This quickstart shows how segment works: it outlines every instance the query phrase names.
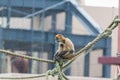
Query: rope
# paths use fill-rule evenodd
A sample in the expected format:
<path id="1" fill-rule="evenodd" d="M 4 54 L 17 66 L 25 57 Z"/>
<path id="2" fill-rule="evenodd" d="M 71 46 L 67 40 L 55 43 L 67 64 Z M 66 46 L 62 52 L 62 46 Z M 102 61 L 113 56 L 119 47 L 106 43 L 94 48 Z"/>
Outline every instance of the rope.
<path id="1" fill-rule="evenodd" d="M 87 45 L 77 52 L 75 53 L 75 57 L 73 58 L 65 64 L 63 66 L 64 70 L 68 69 L 69 65 L 74 61 L 78 58 L 76 57 L 79 57 L 81 53 L 82 53 L 88 50 L 89 49 L 96 43 L 101 39 L 107 37 L 112 34 L 112 30 L 116 28 L 118 24 L 119 22 L 120 24 L 120 19 L 118 19 L 118 16 L 116 16 L 109 26 L 100 34 L 92 41 L 87 44 Z"/>
<path id="2" fill-rule="evenodd" d="M 87 51 L 88 50 L 96 43 L 101 39 L 103 38 L 110 37 L 108 36 L 112 34 L 112 30 L 116 28 L 118 24 L 119 22 L 120 24 L 120 19 L 116 19 L 119 17 L 115 17 L 111 24 L 100 34 L 92 41 L 87 44 L 87 45 L 77 52 L 75 53 L 75 57 L 74 57 L 66 63 L 64 64 L 62 68 L 64 71 L 67 70 L 71 63 L 77 59 L 80 55 L 82 53 Z M 23 79 L 34 78 L 41 77 L 51 75 L 53 76 L 58 74 L 58 78 L 60 74 L 61 75 L 60 73 L 59 75 L 60 70 L 59 69 L 61 68 L 57 68 L 57 66 L 51 70 L 48 70 L 45 75 L 44 73 L 42 76 L 41 75 L 28 77 L 21 77 L 23 78 L 19 77 L 21 78 L 16 77 L 12 78 L 13 79 Z M 50 60 L 46 60 L 42 59 L 42 60 L 38 58 L 32 57 L 27 56 L 19 54 L 14 54 L 10 52 L 4 50 L 0 50 L 0 52 L 12 55 L 21 57 L 25 58 L 39 61 L 46 62 L 54 63 L 54 61 Z M 11 79 L 10 77 L 3 77 L 1 78 L 0 76 L 0 79 Z M 58 64 L 57 62 L 58 67 L 60 67 Z M 58 79 L 61 80 L 63 79 Z"/>
<path id="3" fill-rule="evenodd" d="M 0 49 L 0 53 L 5 54 L 16 56 L 21 57 L 27 59 L 35 60 L 36 61 L 49 63 L 54 63 L 54 61 L 52 60 L 43 59 L 34 57 L 29 56 L 21 54 L 19 54 L 8 51 Z"/>
<path id="4" fill-rule="evenodd" d="M 107 37 L 112 34 L 112 30 L 116 28 L 118 24 L 119 22 L 120 24 L 120 19 L 116 19 L 119 17 L 115 17 L 115 18 L 111 24 L 100 34 L 92 41 L 90 42 L 83 48 L 77 52 L 76 53 L 74 58 L 73 58 L 65 64 L 63 66 L 64 71 L 68 69 L 71 63 L 77 59 L 77 57 L 79 57 L 81 53 L 83 53 L 84 51 L 84 53 L 88 50 L 96 43 L 101 39 Z"/>
<path id="5" fill-rule="evenodd" d="M 56 61 L 56 67 L 58 71 L 58 80 L 63 80 L 64 79 L 62 75 L 62 66 L 61 68 L 60 62 Z"/>
<path id="6" fill-rule="evenodd" d="M 13 79 L 11 80 L 16 79 L 14 80 L 18 79 L 16 80 L 21 79 L 19 80 L 24 79 L 29 79 L 34 78 L 43 77 L 47 75 L 45 74 L 42 74 L 38 75 L 31 76 L 23 77 L 19 76 L 21 77 L 0 77 L 0 79 Z"/>

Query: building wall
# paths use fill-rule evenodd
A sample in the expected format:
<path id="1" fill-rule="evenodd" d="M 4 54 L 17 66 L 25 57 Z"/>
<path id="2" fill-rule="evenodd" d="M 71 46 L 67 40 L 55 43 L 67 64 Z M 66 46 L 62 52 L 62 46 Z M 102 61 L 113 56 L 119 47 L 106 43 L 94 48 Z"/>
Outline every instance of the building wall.
<path id="1" fill-rule="evenodd" d="M 108 7 L 97 7 L 85 6 L 81 6 L 82 8 L 86 10 L 86 12 L 99 24 L 102 29 L 103 30 L 109 26 L 109 25 L 112 21 L 117 14 L 118 16 L 118 12 L 117 8 L 111 7 L 112 8 Z M 90 74 L 88 75 L 93 76 L 100 77 L 102 76 L 101 72 L 102 74 L 101 70 L 102 72 L 102 68 L 101 64 L 98 64 L 98 57 L 102 56 L 103 54 L 100 53 L 102 53 L 101 50 L 97 50 L 97 52 L 95 51 L 90 54 Z M 77 60 L 75 61 L 77 62 L 74 62 L 71 69 L 72 69 L 71 72 L 72 70 L 71 74 L 75 76 L 76 75 L 83 76 L 84 62 L 84 55 L 82 56 Z M 77 35 L 82 34 L 86 34 L 90 35 L 89 34 L 82 23 L 81 24 L 75 16 L 73 16 L 73 28 L 72 33 L 75 34 L 79 34 Z M 112 56 L 116 56 L 117 50 L 117 33 L 118 29 L 116 29 L 118 28 L 114 29 L 111 36 L 109 37 L 112 37 L 112 47 L 111 52 L 112 50 Z M 111 66 L 111 77 L 114 77 L 115 75 L 115 71 L 116 67 L 115 66 Z M 99 67 L 98 68 L 95 70 L 95 67 Z M 77 68 L 78 66 L 79 68 L 79 69 Z M 98 53 L 100 54 L 96 54 L 97 53 Z M 99 68 L 99 71 L 98 69 Z"/>
<path id="2" fill-rule="evenodd" d="M 118 9 L 113 7 L 109 8 L 111 7 L 107 8 L 109 7 L 97 7 L 83 6 L 83 7 L 95 21 L 100 25 L 103 30 L 107 27 L 108 27 L 109 23 L 110 24 L 114 17 L 118 15 Z M 112 56 L 116 56 L 117 50 L 117 45 L 118 39 L 117 38 L 118 34 L 117 36 L 118 32 L 117 34 L 118 29 L 116 29 L 118 28 L 114 29 L 111 36 L 112 38 L 112 46 L 111 50 L 112 52 Z M 115 76 L 115 72 L 116 66 L 111 66 L 111 77 L 114 77 Z"/>

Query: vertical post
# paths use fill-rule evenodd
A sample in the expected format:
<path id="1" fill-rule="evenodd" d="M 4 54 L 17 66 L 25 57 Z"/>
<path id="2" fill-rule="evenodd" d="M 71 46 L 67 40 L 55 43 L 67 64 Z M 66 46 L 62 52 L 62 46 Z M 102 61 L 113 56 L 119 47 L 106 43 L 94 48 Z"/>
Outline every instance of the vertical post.
<path id="1" fill-rule="evenodd" d="M 52 15 L 52 20 L 51 27 L 52 25 L 51 31 L 53 31 L 53 33 L 56 29 L 56 14 L 54 12 Z"/>
<path id="2" fill-rule="evenodd" d="M 10 23 L 11 11 L 11 0 L 8 0 L 8 9 L 7 22 L 7 28 L 10 28 Z"/>
<path id="3" fill-rule="evenodd" d="M 31 19 L 31 44 L 30 55 L 31 57 L 33 52 L 33 48 L 34 38 L 33 40 L 34 32 L 34 14 Z M 30 62 L 29 67 L 29 73 L 32 73 L 32 68 L 33 68 L 32 64 L 32 60 L 29 60 L 29 64 Z M 33 0 L 32 11 L 33 14 L 35 11 L 35 0 Z"/>
<path id="4" fill-rule="evenodd" d="M 70 5 L 71 4 L 67 3 L 66 16 L 65 28 L 65 32 L 68 33 L 72 33 L 72 14 L 70 9 Z"/>
<path id="5" fill-rule="evenodd" d="M 4 19 L 4 13 L 5 15 L 4 10 L 2 10 L 1 16 L 2 20 L 1 27 L 3 27 Z M 3 5 L 3 7 L 4 7 L 4 6 Z"/>
<path id="6" fill-rule="evenodd" d="M 66 11 L 65 15 L 66 13 L 65 18 L 65 33 L 69 33 L 67 34 L 72 33 L 72 15 L 70 7 L 70 3 L 69 2 L 67 3 L 66 4 L 67 9 L 66 7 Z M 70 75 L 70 68 L 68 69 L 64 72 L 66 75 Z"/>
<path id="7" fill-rule="evenodd" d="M 44 11 L 40 14 L 40 22 L 41 20 L 40 25 L 41 35 L 43 35 L 39 37 L 41 37 L 41 42 L 42 40 L 41 45 L 41 51 L 44 52 L 44 42 L 45 38 L 44 27 L 45 13 L 45 11 Z M 42 9 L 44 10 L 45 6 L 45 0 L 42 2 L 44 8 Z"/>
<path id="8" fill-rule="evenodd" d="M 118 52 L 120 55 L 120 22 L 118 25 Z M 119 19 L 120 17 L 120 0 L 119 1 L 119 9 L 118 7 L 119 13 L 118 12 L 119 15 Z"/>
<path id="9" fill-rule="evenodd" d="M 104 56 L 111 56 L 111 38 L 107 38 L 106 41 L 106 48 L 104 50 Z M 108 78 L 110 78 L 111 69 L 110 65 L 103 65 L 103 75 L 101 76 Z"/>
<path id="10" fill-rule="evenodd" d="M 2 29 L 0 24 L 0 49 L 2 49 L 3 47 L 2 39 L 3 41 L 2 36 Z M 2 71 L 2 54 L 0 54 L 0 65 L 1 63 L 0 68 L 0 74 Z"/>
<path id="11" fill-rule="evenodd" d="M 44 48 L 45 44 L 44 46 L 45 41 L 45 37 L 44 28 L 44 23 L 45 11 L 44 11 L 40 14 L 40 25 L 41 37 L 40 35 L 41 38 L 40 49 L 41 47 L 40 51 L 41 49 L 39 56 L 40 57 L 41 53 L 43 56 L 44 52 Z M 43 6 L 44 8 L 45 7 L 45 0 L 42 2 Z M 38 64 L 38 67 L 42 67 L 42 65 L 40 64 Z M 39 69 L 39 73 L 43 70 L 40 71 Z M 44 9 L 43 7 L 43 11 Z"/>
<path id="12" fill-rule="evenodd" d="M 118 47 L 117 45 L 118 49 L 118 51 L 117 49 L 119 55 L 120 53 L 120 23 L 118 23 Z M 119 0 L 118 7 L 118 16 L 120 20 L 120 0 Z M 117 74 L 119 74 L 120 73 L 118 68 L 115 70 L 117 70 Z M 120 65 L 117 66 L 120 67 Z"/>
<path id="13" fill-rule="evenodd" d="M 84 76 L 89 76 L 89 62 L 90 64 L 89 60 L 90 61 L 89 57 L 90 59 L 90 54 L 88 53 L 86 53 L 84 60 Z"/>
<path id="14" fill-rule="evenodd" d="M 11 62 L 11 57 L 9 56 L 7 56 L 7 64 L 8 62 L 7 66 L 8 70 L 7 68 L 9 74 L 10 72 L 11 74 L 12 70 L 11 65 L 12 67 Z"/>
<path id="15" fill-rule="evenodd" d="M 52 49 L 47 51 L 48 55 L 48 59 L 49 59 L 53 60 L 54 58 L 54 54 L 56 50 L 55 49 L 55 44 L 50 44 L 45 47 L 50 47 Z M 54 64 L 52 64 L 48 63 L 48 69 L 53 69 L 54 68 Z M 50 54 L 50 55 L 49 56 L 49 54 Z"/>
<path id="16" fill-rule="evenodd" d="M 54 55 L 55 55 L 58 48 L 58 44 L 56 44 L 55 37 L 56 34 L 54 32 L 54 38 L 53 36 L 54 41 L 53 48 L 54 52 L 53 50 L 53 58 L 54 60 Z M 55 65 L 56 64 L 53 64 L 53 68 Z"/>

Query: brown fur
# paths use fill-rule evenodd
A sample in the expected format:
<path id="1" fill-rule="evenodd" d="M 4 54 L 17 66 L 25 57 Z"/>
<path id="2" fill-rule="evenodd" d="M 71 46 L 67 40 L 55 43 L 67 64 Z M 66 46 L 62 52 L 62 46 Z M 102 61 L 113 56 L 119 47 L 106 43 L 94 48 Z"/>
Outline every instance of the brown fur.
<path id="1" fill-rule="evenodd" d="M 65 37 L 61 34 L 57 34 L 55 37 L 58 43 L 58 48 L 57 52 L 55 56 L 57 56 L 61 58 L 68 59 L 72 59 L 70 58 L 74 57 L 74 53 L 73 55 L 75 48 L 74 50 L 74 46 L 71 40 L 70 39 Z M 66 52 L 63 56 L 63 54 L 61 53 Z M 69 51 L 74 51 L 72 53 Z M 62 54 L 62 58 L 60 55 Z"/>

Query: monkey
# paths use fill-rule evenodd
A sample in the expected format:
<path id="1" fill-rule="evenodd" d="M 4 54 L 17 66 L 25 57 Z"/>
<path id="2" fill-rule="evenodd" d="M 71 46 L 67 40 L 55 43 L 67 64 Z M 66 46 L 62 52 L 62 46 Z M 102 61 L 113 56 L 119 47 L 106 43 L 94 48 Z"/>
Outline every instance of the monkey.
<path id="1" fill-rule="evenodd" d="M 61 34 L 57 34 L 55 37 L 56 40 L 58 44 L 58 48 L 55 55 L 55 60 L 61 60 L 59 59 L 65 60 L 69 60 L 74 57 L 74 54 L 75 50 L 73 42 L 68 38 L 65 37 Z"/>
<path id="2" fill-rule="evenodd" d="M 59 76 L 63 77 L 65 80 L 70 80 L 64 75 L 66 74 L 62 73 L 63 60 L 64 61 L 69 60 L 73 58 L 74 56 L 75 49 L 74 46 L 73 42 L 68 38 L 65 37 L 61 34 L 57 34 L 55 37 L 55 39 L 58 45 L 58 48 L 55 54 L 54 59 L 55 57 L 56 66 L 59 71 Z"/>

